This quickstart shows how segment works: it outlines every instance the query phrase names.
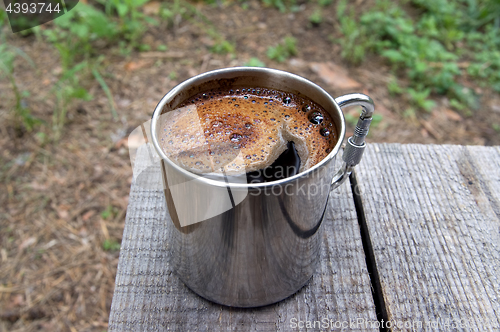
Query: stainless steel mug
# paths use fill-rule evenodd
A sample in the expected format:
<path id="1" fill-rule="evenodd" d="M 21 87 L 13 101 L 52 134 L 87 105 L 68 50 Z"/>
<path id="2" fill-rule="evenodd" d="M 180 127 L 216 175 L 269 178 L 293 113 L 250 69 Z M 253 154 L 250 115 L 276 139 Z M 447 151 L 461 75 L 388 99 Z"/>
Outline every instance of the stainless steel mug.
<path id="1" fill-rule="evenodd" d="M 372 100 L 364 94 L 349 94 L 335 99 L 317 85 L 297 75 L 273 69 L 237 67 L 211 71 L 189 79 L 177 86 L 162 98 L 154 111 L 151 122 L 151 141 L 160 158 L 165 198 L 171 219 L 166 226 L 172 228 L 170 246 L 172 267 L 183 282 L 196 293 L 207 299 L 225 305 L 239 307 L 257 307 L 277 302 L 295 293 L 312 277 L 318 263 L 323 219 L 330 191 L 342 183 L 349 175 L 353 167 L 360 161 L 374 108 Z M 170 160 L 161 149 L 160 142 L 162 118 L 191 96 L 204 91 L 227 87 L 255 87 L 273 89 L 307 97 L 322 106 L 332 116 L 339 136 L 337 144 L 327 157 L 310 169 L 285 179 L 264 183 L 247 183 L 244 177 L 216 178 L 192 173 L 181 168 Z M 361 105 L 363 110 L 353 136 L 348 139 L 343 156 L 343 166 L 336 172 L 333 163 L 345 137 L 345 121 L 341 108 L 352 105 Z"/>

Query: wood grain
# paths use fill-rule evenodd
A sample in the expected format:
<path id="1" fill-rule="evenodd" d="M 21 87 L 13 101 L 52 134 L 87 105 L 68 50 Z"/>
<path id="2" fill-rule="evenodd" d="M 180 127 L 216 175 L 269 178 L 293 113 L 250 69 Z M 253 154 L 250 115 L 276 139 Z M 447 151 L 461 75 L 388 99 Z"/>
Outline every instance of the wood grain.
<path id="1" fill-rule="evenodd" d="M 212 303 L 191 292 L 172 272 L 168 262 L 169 248 L 169 235 L 165 223 L 171 222 L 165 206 L 158 167 L 151 167 L 136 179 L 131 189 L 111 311 L 109 322 L 109 331 L 288 331 L 296 330 L 307 331 L 329 330 L 338 331 L 342 328 L 319 328 L 293 329 L 293 319 L 312 322 L 327 319 L 333 324 L 350 323 L 355 320 L 376 321 L 376 317 L 356 213 L 350 188 L 346 183 L 331 194 L 327 213 L 324 222 L 324 233 L 320 266 L 308 284 L 294 295 L 277 304 L 253 309 L 230 308 Z M 378 328 L 359 326 L 348 329 L 352 331 L 378 331 Z"/>
<path id="2" fill-rule="evenodd" d="M 476 147 L 425 145 L 371 144 L 355 173 L 364 213 L 387 311 L 387 318 L 400 324 L 391 331 L 498 331 L 500 326 L 500 208 L 500 149 L 496 147 Z"/>

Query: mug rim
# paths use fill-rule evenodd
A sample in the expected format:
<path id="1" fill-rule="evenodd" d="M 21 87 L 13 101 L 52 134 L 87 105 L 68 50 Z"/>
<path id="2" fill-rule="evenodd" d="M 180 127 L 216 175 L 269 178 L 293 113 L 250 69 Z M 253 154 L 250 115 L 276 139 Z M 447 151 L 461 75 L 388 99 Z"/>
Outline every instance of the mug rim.
<path id="1" fill-rule="evenodd" d="M 201 181 L 211 186 L 224 187 L 230 186 L 233 189 L 242 189 L 261 188 L 285 185 L 286 184 L 300 179 L 309 176 L 335 158 L 344 140 L 346 130 L 345 119 L 340 107 L 332 96 L 321 87 L 313 82 L 301 76 L 288 72 L 276 69 L 256 67 L 230 67 L 226 68 L 214 70 L 199 74 L 181 82 L 164 95 L 155 108 L 152 115 L 150 130 L 154 148 L 161 158 L 177 171 L 181 173 L 192 180 Z M 231 182 L 227 183 L 223 180 L 219 180 L 211 179 L 189 171 L 183 168 L 171 161 L 160 146 L 157 134 L 158 119 L 163 112 L 165 105 L 169 103 L 181 92 L 197 85 L 196 83 L 203 83 L 219 79 L 226 77 L 230 73 L 253 74 L 266 73 L 272 75 L 281 76 L 286 79 L 294 80 L 311 87 L 322 95 L 333 105 L 339 116 L 340 122 L 338 125 L 338 139 L 336 144 L 330 153 L 318 163 L 305 171 L 297 173 L 296 175 L 275 181 L 259 183 L 237 183 Z M 313 98 L 309 97 L 312 100 L 316 102 Z"/>

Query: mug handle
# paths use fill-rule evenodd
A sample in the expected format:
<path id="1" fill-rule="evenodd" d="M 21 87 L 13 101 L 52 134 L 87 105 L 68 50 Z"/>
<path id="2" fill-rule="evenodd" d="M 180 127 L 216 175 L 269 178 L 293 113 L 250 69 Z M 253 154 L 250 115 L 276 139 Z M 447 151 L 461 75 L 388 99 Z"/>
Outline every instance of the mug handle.
<path id="1" fill-rule="evenodd" d="M 374 102 L 369 96 L 358 93 L 344 95 L 334 99 L 341 109 L 351 106 L 362 106 L 362 112 L 355 128 L 353 135 L 347 139 L 346 147 L 345 147 L 343 155 L 343 163 L 341 168 L 332 179 L 330 191 L 341 185 L 349 176 L 351 174 L 352 170 L 361 160 L 364 150 L 366 146 L 365 139 L 368 133 L 374 110 Z"/>

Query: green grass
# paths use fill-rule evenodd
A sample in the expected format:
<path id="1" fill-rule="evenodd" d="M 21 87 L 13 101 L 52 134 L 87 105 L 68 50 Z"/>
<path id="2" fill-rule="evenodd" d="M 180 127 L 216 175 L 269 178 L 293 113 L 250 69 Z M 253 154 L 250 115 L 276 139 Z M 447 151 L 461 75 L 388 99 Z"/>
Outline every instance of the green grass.
<path id="1" fill-rule="evenodd" d="M 119 211 L 117 208 L 112 206 L 113 205 L 108 205 L 105 210 L 101 212 L 101 216 L 102 218 L 107 220 L 108 219 L 114 218 Z"/>
<path id="2" fill-rule="evenodd" d="M 235 52 L 235 45 L 232 43 L 226 40 L 222 39 L 216 39 L 215 43 L 210 49 L 211 53 L 222 54 L 234 54 Z"/>
<path id="3" fill-rule="evenodd" d="M 122 54 L 129 54 L 134 49 L 145 51 L 150 49 L 149 45 L 141 43 L 142 36 L 149 26 L 158 23 L 137 10 L 149 0 L 130 0 L 122 1 L 112 0 L 103 3 L 104 11 L 80 2 L 75 8 L 64 15 L 54 20 L 53 28 L 42 30 L 38 27 L 31 29 L 39 38 L 43 38 L 52 45 L 59 53 L 62 71 L 57 82 L 51 91 L 56 100 L 56 104 L 52 116 L 52 140 L 58 140 L 61 136 L 65 127 L 67 113 L 77 99 L 88 101 L 93 98 L 86 89 L 90 81 L 95 80 L 101 87 L 108 99 L 110 111 L 114 119 L 118 119 L 111 91 L 101 74 L 102 70 L 101 65 L 104 59 L 99 48 L 112 47 L 123 45 Z M 96 46 L 97 42 L 101 44 L 98 49 Z"/>
<path id="4" fill-rule="evenodd" d="M 116 251 L 120 250 L 121 244 L 116 241 L 117 240 L 111 239 L 107 239 L 103 242 L 102 246 L 105 251 Z"/>
<path id="5" fill-rule="evenodd" d="M 406 98 L 409 108 L 405 113 L 430 112 L 435 106 L 433 99 L 439 95 L 447 96 L 451 106 L 465 114 L 472 114 L 478 103 L 478 97 L 473 90 L 464 87 L 459 82 L 471 80 L 477 85 L 491 88 L 500 93 L 500 0 L 403 0 L 399 2 L 379 0 L 370 8 L 360 13 L 353 3 L 346 0 L 315 0 L 304 3 L 313 9 L 308 24 L 315 26 L 323 24 L 325 7 L 334 5 L 341 36 L 333 41 L 340 44 L 342 58 L 356 66 L 365 61 L 368 54 L 377 55 L 385 60 L 392 68 L 393 78 L 388 85 L 389 93 Z M 54 88 L 51 92 L 56 104 L 51 127 L 55 138 L 60 137 L 64 129 L 66 116 L 76 99 L 89 100 L 93 97 L 87 91 L 92 82 L 97 82 L 108 99 L 110 113 L 117 118 L 112 92 L 109 88 L 102 64 L 106 60 L 100 55 L 102 47 L 119 49 L 119 54 L 126 57 L 135 51 L 153 51 L 153 46 L 142 42 L 142 36 L 150 27 L 158 24 L 175 29 L 182 20 L 198 27 L 214 42 L 208 52 L 235 56 L 236 46 L 234 42 L 226 39 L 202 13 L 195 4 L 180 0 L 162 3 L 158 20 L 144 15 L 141 9 L 149 0 L 97 0 L 103 7 L 79 3 L 75 9 L 55 20 L 51 28 L 33 28 L 25 33 L 35 33 L 36 38 L 49 42 L 59 53 L 62 71 Z M 16 121 L 23 130 L 31 130 L 41 122 L 32 115 L 25 102 L 29 96 L 29 91 L 21 91 L 15 80 L 15 58 L 22 57 L 29 61 L 23 53 L 2 42 L 0 46 L 0 75 L 6 77 L 10 83 L 14 98 L 13 102 Z M 267 58 L 273 61 L 282 62 L 297 54 L 297 41 L 289 35 L 277 44 L 267 49 Z M 294 11 L 302 3 L 295 0 L 261 0 L 262 4 L 284 12 Z M 244 65 L 251 66 L 265 66 L 264 62 L 253 57 Z M 231 4 L 227 1 L 204 0 L 208 5 Z M 7 24 L 5 12 L 0 9 L 0 23 Z M 154 50 L 167 51 L 168 45 L 160 44 Z M 177 74 L 172 72 L 170 76 L 175 79 Z"/>
<path id="6" fill-rule="evenodd" d="M 251 59 L 244 64 L 244 66 L 251 67 L 266 67 L 265 63 L 261 61 L 257 58 L 256 57 L 252 57 Z"/>
<path id="7" fill-rule="evenodd" d="M 162 44 L 161 44 L 157 46 L 157 51 L 163 51 L 161 52 L 166 51 L 168 50 L 168 47 L 166 45 Z"/>
<path id="8" fill-rule="evenodd" d="M 295 38 L 290 36 L 288 36 L 283 39 L 283 41 L 275 46 L 270 46 L 267 51 L 267 55 L 269 59 L 274 60 L 278 62 L 284 62 L 290 57 L 297 54 L 297 48 L 296 44 L 297 42 Z"/>
<path id="9" fill-rule="evenodd" d="M 319 8 L 318 8 L 314 10 L 314 11 L 308 18 L 310 23 L 314 26 L 319 26 L 323 21 L 322 10 Z"/>
<path id="10" fill-rule="evenodd" d="M 109 17 L 115 13 L 118 17 L 117 24 L 120 35 L 129 42 L 129 46 L 137 48 L 144 47 L 140 42 L 141 37 L 146 31 L 149 25 L 158 25 L 158 21 L 155 19 L 143 14 L 139 9 L 150 0 L 96 0 L 100 3 L 105 6 L 105 13 Z"/>
<path id="11" fill-rule="evenodd" d="M 402 5 L 386 0 L 378 0 L 375 6 L 358 17 L 346 0 L 341 0 L 337 5 L 338 18 L 343 36 L 338 41 L 342 46 L 342 57 L 355 65 L 363 62 L 369 53 L 381 56 L 390 64 L 397 79 L 389 84 L 388 88 L 391 93 L 404 94 L 412 106 L 419 110 L 430 111 L 435 106 L 431 99 L 432 95 L 446 95 L 450 100 L 450 105 L 459 110 L 475 110 L 478 105 L 478 99 L 474 92 L 459 85 L 460 78 L 470 78 L 480 85 L 490 87 L 500 93 L 500 3 L 496 0 L 406 0 L 406 6 L 412 6 L 418 15 L 409 15 Z M 403 87 L 402 80 L 409 83 Z"/>
<path id="12" fill-rule="evenodd" d="M 149 27 L 159 24 L 157 20 L 143 14 L 140 8 L 150 0 L 96 0 L 103 6 L 102 10 L 96 6 L 88 5 L 80 2 L 73 10 L 54 20 L 51 28 L 36 27 L 26 31 L 24 35 L 35 34 L 37 38 L 52 44 L 59 54 L 62 71 L 50 93 L 56 104 L 52 113 L 52 123 L 50 127 L 50 139 L 57 141 L 63 133 L 67 115 L 77 99 L 87 101 L 93 99 L 88 90 L 93 80 L 100 85 L 109 102 L 109 108 L 114 120 L 118 118 L 113 98 L 112 92 L 102 74 L 104 58 L 101 54 L 102 47 L 111 48 L 117 47 L 121 56 L 129 56 L 133 50 L 150 51 L 152 46 L 142 43 L 142 37 Z M 185 20 L 204 29 L 206 34 L 214 40 L 214 44 L 209 51 L 219 54 L 235 54 L 235 45 L 230 41 L 225 40 L 208 19 L 191 3 L 179 0 L 163 4 L 159 17 L 168 24 Z M 15 117 L 19 127 L 29 130 L 40 123 L 24 105 L 24 98 L 29 92 L 19 90 L 14 77 L 14 60 L 19 55 L 2 42 L 0 49 L 0 75 L 7 77 L 11 83 L 15 99 Z M 44 132 L 36 137 L 41 145 L 48 140 Z M 0 9 L 0 23 L 7 24 L 6 13 Z M 156 50 L 164 51 L 168 50 L 168 45 L 159 45 Z M 172 73 L 173 78 L 177 75 Z"/>
<path id="13" fill-rule="evenodd" d="M 311 15 L 310 15 L 308 19 L 310 24 L 315 27 L 319 26 L 323 21 L 323 14 L 325 11 L 325 7 L 329 6 L 332 4 L 333 0 L 319 0 L 315 1 L 310 1 L 314 3 L 315 3 L 315 8 Z"/>
<path id="14" fill-rule="evenodd" d="M 84 61 L 64 71 L 61 77 L 52 90 L 56 98 L 56 107 L 53 111 L 52 116 L 52 124 L 53 140 L 56 141 L 60 139 L 66 122 L 66 118 L 71 102 L 75 99 L 80 99 L 86 101 L 92 100 L 92 96 L 88 92 L 80 83 L 80 73 L 88 67 L 88 63 Z"/>
<path id="15" fill-rule="evenodd" d="M 14 95 L 14 127 L 19 131 L 25 130 L 32 131 L 35 126 L 41 123 L 41 121 L 32 115 L 28 107 L 25 106 L 24 98 L 29 97 L 30 93 L 24 90 L 22 92 L 19 88 L 14 75 L 15 71 L 14 61 L 15 61 L 17 57 L 21 57 L 34 67 L 32 60 L 23 52 L 19 49 L 8 44 L 5 39 L 1 35 L 0 54 L 0 78 L 6 77 L 10 83 L 11 89 Z"/>
<path id="16" fill-rule="evenodd" d="M 293 11 L 297 10 L 297 5 L 295 0 L 262 0 L 262 2 L 265 6 L 277 8 L 280 12 L 284 13 L 290 10 Z"/>

